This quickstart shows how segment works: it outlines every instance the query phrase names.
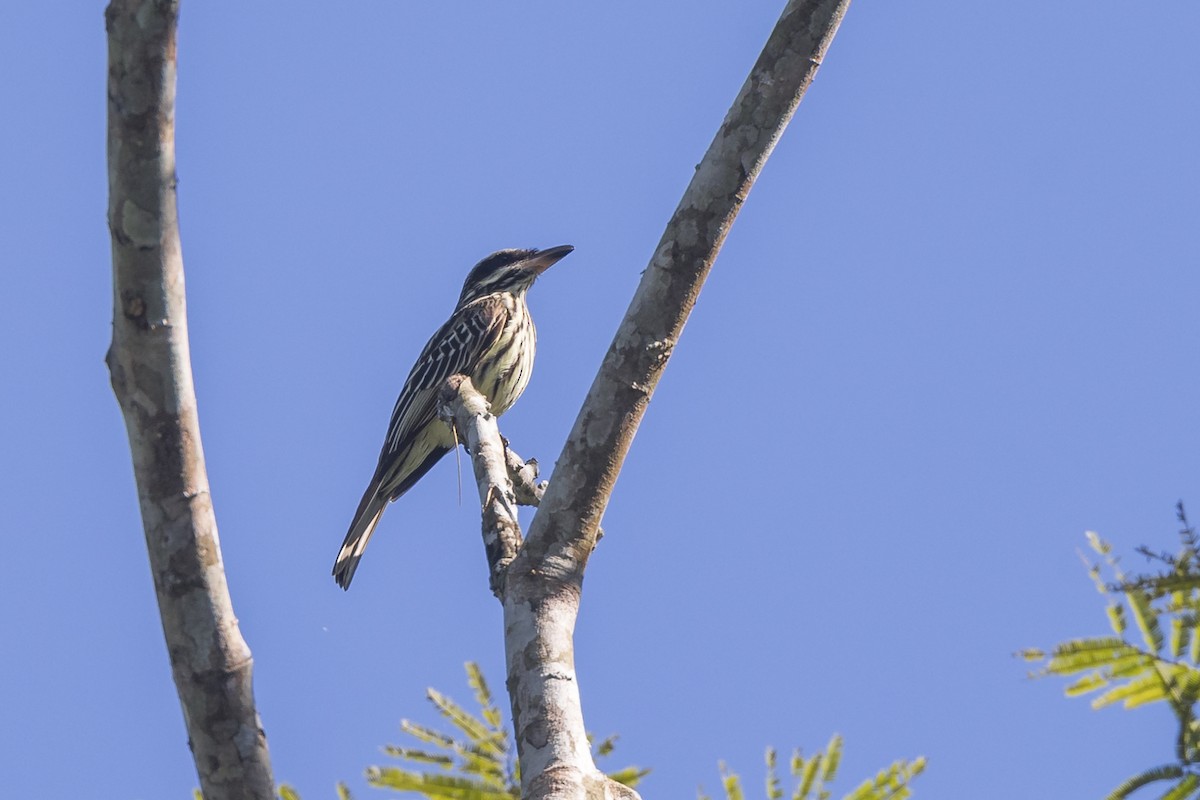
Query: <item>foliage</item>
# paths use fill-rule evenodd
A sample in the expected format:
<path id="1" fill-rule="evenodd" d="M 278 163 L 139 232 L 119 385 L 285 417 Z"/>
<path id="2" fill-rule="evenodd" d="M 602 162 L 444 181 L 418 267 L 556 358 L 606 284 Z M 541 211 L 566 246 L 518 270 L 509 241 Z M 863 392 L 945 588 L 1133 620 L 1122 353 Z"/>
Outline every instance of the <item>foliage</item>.
<path id="1" fill-rule="evenodd" d="M 842 754 L 842 738 L 835 733 L 824 751 L 805 759 L 799 749 L 793 752 L 789 765 L 790 776 L 795 779 L 795 787 L 789 796 L 791 800 L 828 800 L 832 793 L 827 787 L 836 777 Z M 910 796 L 912 791 L 908 784 L 925 769 L 926 761 L 923 756 L 910 761 L 900 760 L 882 770 L 872 779 L 867 779 L 850 793 L 843 796 L 843 800 L 901 800 Z M 772 747 L 766 750 L 767 775 L 766 780 L 766 795 L 769 800 L 782 800 L 785 795 L 777 770 L 777 753 Z M 744 800 L 745 796 L 739 775 L 730 772 L 722 762 L 720 766 L 722 785 L 727 800 Z M 711 800 L 701 791 L 698 800 Z"/>
<path id="2" fill-rule="evenodd" d="M 1160 567 L 1156 572 L 1130 576 L 1122 571 L 1110 545 L 1093 532 L 1086 533 L 1091 547 L 1099 556 L 1101 564 L 1088 562 L 1089 573 L 1101 594 L 1108 598 L 1106 611 L 1112 635 L 1066 641 L 1047 652 L 1037 649 L 1021 651 L 1025 660 L 1044 663 L 1035 676 L 1080 676 L 1064 690 L 1069 697 L 1096 693 L 1091 704 L 1096 709 L 1120 703 L 1127 709 L 1163 701 L 1170 706 L 1178 723 L 1174 746 L 1174 762 L 1148 769 L 1121 783 L 1107 798 L 1119 800 L 1152 783 L 1168 782 L 1171 786 L 1162 797 L 1177 800 L 1200 797 L 1200 726 L 1195 709 L 1200 695 L 1200 541 L 1179 504 L 1181 550 L 1177 556 L 1155 553 L 1142 546 L 1138 551 Z M 1106 582 L 1102 574 L 1107 570 L 1114 579 Z M 1132 616 L 1135 632 L 1127 624 Z"/>
<path id="3" fill-rule="evenodd" d="M 286 784 L 281 784 L 278 788 L 277 792 L 279 800 L 301 800 L 299 793 L 293 788 Z M 336 786 L 337 796 L 338 800 L 352 800 L 351 795 L 345 784 L 339 782 Z M 198 794 L 196 800 L 204 800 Z"/>
<path id="4" fill-rule="evenodd" d="M 520 800 L 519 765 L 506 727 L 482 673 L 476 663 L 468 662 L 466 666 L 468 682 L 479 710 L 478 714 L 471 713 L 450 698 L 431 688 L 426 695 L 441 715 L 457 729 L 452 735 L 406 720 L 401 721 L 402 730 L 420 742 L 424 747 L 387 746 L 384 751 L 392 757 L 424 768 L 416 769 L 398 766 L 370 767 L 367 772 L 368 783 L 375 787 L 419 793 L 432 800 Z M 608 775 L 616 781 L 633 788 L 649 770 L 627 767 Z M 615 736 L 593 745 L 594 757 L 599 758 L 609 755 L 614 748 Z"/>

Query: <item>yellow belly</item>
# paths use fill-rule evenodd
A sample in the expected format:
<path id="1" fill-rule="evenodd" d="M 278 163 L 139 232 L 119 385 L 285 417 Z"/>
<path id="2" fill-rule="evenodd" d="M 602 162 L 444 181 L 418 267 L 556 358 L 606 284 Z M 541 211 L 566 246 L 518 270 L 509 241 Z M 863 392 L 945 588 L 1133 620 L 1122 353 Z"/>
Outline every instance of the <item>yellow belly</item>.
<path id="1" fill-rule="evenodd" d="M 523 333 L 511 336 L 508 330 L 498 337 L 498 343 L 481 361 L 485 368 L 471 378 L 479 390 L 490 402 L 492 413 L 498 416 L 512 407 L 528 385 L 533 365 L 533 355 L 536 345 L 536 331 L 528 315 L 528 311 L 522 308 L 515 314 L 510 315 L 507 325 L 516 328 L 523 328 Z M 521 327 L 518 317 L 522 311 L 527 323 Z"/>

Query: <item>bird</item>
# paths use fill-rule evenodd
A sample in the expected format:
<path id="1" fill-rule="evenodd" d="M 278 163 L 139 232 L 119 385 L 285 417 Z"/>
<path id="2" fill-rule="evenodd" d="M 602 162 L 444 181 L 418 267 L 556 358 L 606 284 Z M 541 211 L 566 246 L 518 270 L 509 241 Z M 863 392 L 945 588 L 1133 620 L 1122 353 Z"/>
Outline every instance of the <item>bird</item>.
<path id="1" fill-rule="evenodd" d="M 477 390 L 489 401 L 491 413 L 498 416 L 511 408 L 528 386 L 536 350 L 536 331 L 526 301 L 527 291 L 541 274 L 574 250 L 569 244 L 543 249 L 510 249 L 497 251 L 478 262 L 467 275 L 456 305 L 449 318 L 427 342 L 410 371 L 394 407 L 375 471 L 362 497 L 332 570 L 337 586 L 348 589 L 366 547 L 388 504 L 402 496 L 457 444 L 451 428 L 437 417 L 437 397 L 444 379 L 455 374 L 468 375 Z"/>

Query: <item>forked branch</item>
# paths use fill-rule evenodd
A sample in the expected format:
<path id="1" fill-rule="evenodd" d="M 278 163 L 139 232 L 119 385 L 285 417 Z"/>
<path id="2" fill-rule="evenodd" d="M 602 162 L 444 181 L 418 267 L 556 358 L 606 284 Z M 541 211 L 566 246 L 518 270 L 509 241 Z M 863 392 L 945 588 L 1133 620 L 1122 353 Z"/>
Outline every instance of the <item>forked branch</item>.
<path id="1" fill-rule="evenodd" d="M 601 519 L 630 444 L 703 284 L 748 193 L 820 65 L 850 0 L 790 0 L 671 218 L 580 411 L 525 540 L 502 575 L 507 674 L 525 798 L 638 797 L 634 791 L 609 780 L 594 766 L 586 739 L 573 658 L 573 638 L 584 569 L 599 535 Z"/>

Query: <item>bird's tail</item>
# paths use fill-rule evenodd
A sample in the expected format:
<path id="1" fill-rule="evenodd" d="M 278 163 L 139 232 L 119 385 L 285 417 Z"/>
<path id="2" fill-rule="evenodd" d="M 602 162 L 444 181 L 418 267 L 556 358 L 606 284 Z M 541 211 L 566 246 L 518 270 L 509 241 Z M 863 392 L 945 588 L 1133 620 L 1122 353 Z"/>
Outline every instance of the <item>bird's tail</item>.
<path id="1" fill-rule="evenodd" d="M 332 572 L 336 582 L 344 590 L 348 589 L 363 553 L 389 501 L 386 496 L 381 497 L 378 492 L 378 488 L 373 481 L 364 495 L 335 562 Z"/>

